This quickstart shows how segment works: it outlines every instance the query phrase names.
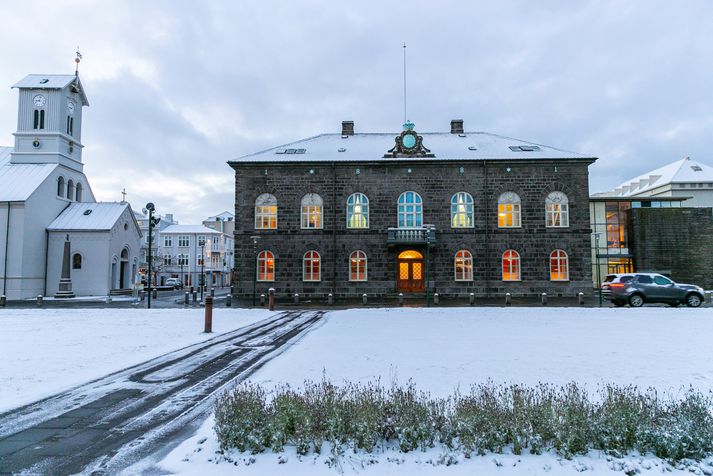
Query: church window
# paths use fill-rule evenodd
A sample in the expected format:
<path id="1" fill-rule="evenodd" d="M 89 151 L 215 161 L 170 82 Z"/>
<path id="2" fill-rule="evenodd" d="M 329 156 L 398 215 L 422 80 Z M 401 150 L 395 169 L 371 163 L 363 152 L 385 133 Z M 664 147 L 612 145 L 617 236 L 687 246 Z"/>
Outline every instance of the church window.
<path id="1" fill-rule="evenodd" d="M 473 214 L 473 198 L 468 192 L 458 192 L 451 198 L 451 226 L 454 228 L 472 228 L 474 223 Z"/>
<path id="2" fill-rule="evenodd" d="M 547 196 L 545 201 L 546 209 L 546 227 L 569 227 L 568 214 L 568 197 L 562 192 L 554 191 Z"/>
<path id="3" fill-rule="evenodd" d="M 503 281 L 520 281 L 520 255 L 514 250 L 506 250 L 502 256 L 502 277 Z"/>
<path id="4" fill-rule="evenodd" d="M 350 281 L 367 281 L 367 257 L 366 253 L 360 250 L 358 250 L 351 253 L 349 261 L 350 261 Z"/>
<path id="5" fill-rule="evenodd" d="M 75 201 L 80 202 L 82 201 L 82 191 L 83 187 L 82 187 L 81 183 L 78 182 L 76 185 L 75 192 Z"/>
<path id="6" fill-rule="evenodd" d="M 33 128 L 37 130 L 39 129 L 40 130 L 45 128 L 45 111 L 43 110 L 34 110 L 33 124 Z"/>
<path id="7" fill-rule="evenodd" d="M 257 280 L 264 282 L 273 282 L 275 279 L 275 261 L 274 254 L 270 251 L 261 251 L 258 256 L 257 261 Z"/>
<path id="8" fill-rule="evenodd" d="M 67 182 L 67 193 L 66 198 L 70 200 L 74 199 L 74 184 L 73 182 L 70 178 Z"/>
<path id="9" fill-rule="evenodd" d="M 73 135 L 73 126 L 74 118 L 70 118 L 70 135 Z"/>
<path id="10" fill-rule="evenodd" d="M 347 198 L 347 228 L 364 229 L 369 227 L 369 201 L 367 196 L 362 193 L 354 193 Z"/>
<path id="11" fill-rule="evenodd" d="M 568 281 L 569 279 L 568 254 L 563 250 L 557 249 L 550 254 L 550 277 L 551 281 Z"/>
<path id="12" fill-rule="evenodd" d="M 164 246 L 167 247 L 172 247 L 172 236 L 170 235 L 165 235 L 164 238 Z"/>
<path id="13" fill-rule="evenodd" d="M 321 281 L 321 259 L 320 254 L 316 251 L 307 251 L 303 257 L 303 281 L 310 282 L 316 282 Z"/>
<path id="14" fill-rule="evenodd" d="M 467 250 L 459 250 L 455 256 L 455 281 L 473 281 L 473 261 L 472 254 Z"/>
<path id="15" fill-rule="evenodd" d="M 323 225 L 322 218 L 323 201 L 319 195 L 314 193 L 309 193 L 302 198 L 301 205 L 301 229 L 322 229 Z"/>
<path id="16" fill-rule="evenodd" d="M 498 227 L 503 228 L 516 228 L 521 227 L 521 201 L 519 196 L 513 192 L 507 192 L 500 195 L 498 202 Z"/>
<path id="17" fill-rule="evenodd" d="M 188 247 L 189 245 L 189 236 L 185 235 L 179 235 L 178 240 L 178 246 L 181 247 Z"/>
<path id="18" fill-rule="evenodd" d="M 411 227 L 422 227 L 422 198 L 417 192 L 409 191 L 401 194 L 398 200 L 398 228 Z"/>
<path id="19" fill-rule="evenodd" d="M 73 256 L 72 261 L 72 269 L 81 269 L 82 267 L 82 258 L 81 254 L 77 253 L 76 252 Z"/>
<path id="20" fill-rule="evenodd" d="M 67 116 L 66 123 L 66 133 L 69 134 L 70 134 L 70 121 L 71 117 L 69 116 Z"/>
<path id="21" fill-rule="evenodd" d="M 255 229 L 277 229 L 277 200 L 272 194 L 265 193 L 258 196 L 255 202 Z"/>
<path id="22" fill-rule="evenodd" d="M 60 197 L 64 197 L 65 189 L 65 183 L 64 178 L 60 176 L 58 179 L 57 190 L 57 195 Z"/>

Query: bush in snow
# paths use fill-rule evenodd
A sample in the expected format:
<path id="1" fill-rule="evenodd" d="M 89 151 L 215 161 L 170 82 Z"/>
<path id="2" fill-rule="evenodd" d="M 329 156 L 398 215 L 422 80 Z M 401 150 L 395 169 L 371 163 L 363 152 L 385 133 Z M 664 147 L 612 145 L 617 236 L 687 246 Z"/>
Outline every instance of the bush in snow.
<path id="1" fill-rule="evenodd" d="M 713 455 L 713 398 L 691 390 L 680 399 L 660 398 L 654 390 L 642 392 L 635 387 L 604 386 L 595 399 L 574 382 L 561 388 L 543 384 L 533 387 L 488 383 L 471 387 L 469 394 L 457 392 L 449 398 L 435 398 L 417 390 L 413 384 L 383 388 L 380 383 L 335 385 L 325 380 L 319 383 L 307 382 L 301 390 L 282 385 L 269 393 L 257 385 L 244 384 L 223 395 L 216 404 L 215 427 L 222 449 L 234 448 L 255 453 L 271 449 L 279 453 L 287 445 L 293 445 L 299 454 L 320 451 L 326 442 L 336 458 L 348 448 L 370 452 L 380 445 L 394 446 L 404 453 L 440 444 L 467 455 L 503 452 L 506 446 L 519 455 L 524 449 L 536 454 L 551 449 L 568 458 L 594 448 L 619 455 L 634 450 L 671 460 L 700 459 Z"/>

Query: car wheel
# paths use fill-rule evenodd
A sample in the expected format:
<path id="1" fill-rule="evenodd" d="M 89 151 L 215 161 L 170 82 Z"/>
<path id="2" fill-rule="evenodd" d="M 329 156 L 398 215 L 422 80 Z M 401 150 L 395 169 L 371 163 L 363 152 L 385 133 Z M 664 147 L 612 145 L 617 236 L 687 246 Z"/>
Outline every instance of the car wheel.
<path id="1" fill-rule="evenodd" d="M 644 300 L 642 295 L 638 294 L 633 294 L 633 295 L 629 297 L 629 305 L 632 307 L 640 307 L 644 304 Z"/>
<path id="2" fill-rule="evenodd" d="M 698 294 L 692 293 L 687 296 L 685 301 L 687 306 L 690 307 L 698 307 L 702 304 L 702 299 Z"/>
<path id="3" fill-rule="evenodd" d="M 613 304 L 617 307 L 621 307 L 625 305 L 625 302 L 617 301 L 612 301 Z"/>

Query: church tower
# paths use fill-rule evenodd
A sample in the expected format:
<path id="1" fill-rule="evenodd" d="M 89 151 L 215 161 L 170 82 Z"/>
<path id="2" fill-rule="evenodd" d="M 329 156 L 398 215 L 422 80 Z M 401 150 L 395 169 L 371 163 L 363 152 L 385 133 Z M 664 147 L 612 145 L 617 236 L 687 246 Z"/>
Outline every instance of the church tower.
<path id="1" fill-rule="evenodd" d="M 45 75 L 31 74 L 14 85 L 19 91 L 18 122 L 14 147 L 11 157 L 11 164 L 60 164 L 81 173 L 83 171 L 81 135 L 82 125 L 82 108 L 89 105 L 78 75 Z"/>

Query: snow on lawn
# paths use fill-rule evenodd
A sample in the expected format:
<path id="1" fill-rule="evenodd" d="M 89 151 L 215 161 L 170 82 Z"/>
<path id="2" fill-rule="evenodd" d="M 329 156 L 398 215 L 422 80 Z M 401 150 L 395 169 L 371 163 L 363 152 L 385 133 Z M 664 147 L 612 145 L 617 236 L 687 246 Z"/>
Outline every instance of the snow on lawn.
<path id="1" fill-rule="evenodd" d="M 594 392 L 600 383 L 634 384 L 643 387 L 654 387 L 678 396 L 689 384 L 702 391 L 713 390 L 713 359 L 711 352 L 713 333 L 713 308 L 639 308 L 543 308 L 355 309 L 329 313 L 324 324 L 256 373 L 250 380 L 270 386 L 285 383 L 300 387 L 305 379 L 320 380 L 325 376 L 336 384 L 346 380 L 364 382 L 380 378 L 382 383 L 414 381 L 419 388 L 444 397 L 459 387 L 465 391 L 473 384 L 491 380 L 498 383 L 521 383 L 532 385 L 542 382 L 560 385 L 573 381 L 581 383 Z M 627 457 L 620 461 L 597 454 L 565 461 L 553 454 L 538 456 L 491 455 L 467 460 L 461 457 L 456 467 L 433 463 L 442 455 L 443 449 L 404 455 L 393 453 L 373 456 L 375 463 L 361 468 L 370 457 L 356 455 L 342 458 L 343 469 L 349 473 L 356 471 L 372 474 L 491 474 L 571 474 L 587 468 L 596 472 L 622 471 L 626 465 L 633 465 L 643 472 L 661 473 L 665 464 L 655 458 Z M 227 474 L 237 470 L 251 474 L 337 474 L 326 465 L 329 455 L 303 457 L 300 463 L 292 448 L 285 453 L 289 464 L 278 464 L 278 454 L 254 455 L 231 453 L 232 462 L 214 463 L 217 444 L 210 419 L 196 435 L 174 450 L 161 464 L 162 468 L 181 474 Z M 713 460 L 701 464 L 713 474 Z"/>
<path id="2" fill-rule="evenodd" d="M 0 317 L 0 413 L 51 395 L 88 381 L 142 362 L 179 348 L 214 337 L 219 333 L 226 332 L 252 323 L 273 314 L 266 310 L 214 309 L 212 334 L 203 334 L 204 309 L 1 309 Z"/>

